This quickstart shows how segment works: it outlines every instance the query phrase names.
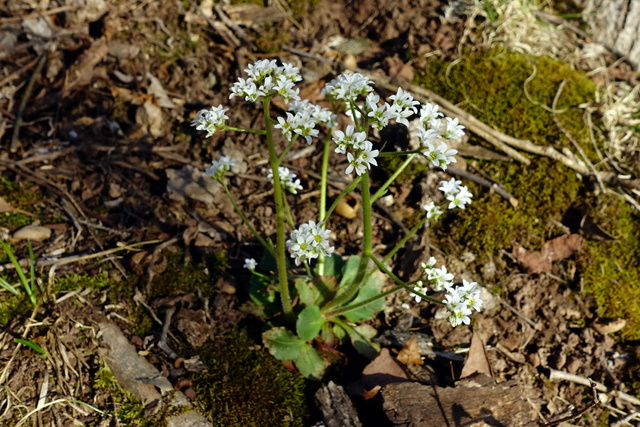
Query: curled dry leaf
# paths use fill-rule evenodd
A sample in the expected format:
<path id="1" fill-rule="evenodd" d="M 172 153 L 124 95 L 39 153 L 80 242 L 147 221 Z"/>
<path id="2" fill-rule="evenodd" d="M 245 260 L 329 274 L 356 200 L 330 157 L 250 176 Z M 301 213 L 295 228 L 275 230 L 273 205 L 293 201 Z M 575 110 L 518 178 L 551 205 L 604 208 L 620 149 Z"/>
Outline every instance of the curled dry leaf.
<path id="1" fill-rule="evenodd" d="M 405 365 L 420 365 L 425 364 L 423 360 L 418 349 L 418 343 L 416 335 L 412 335 L 405 343 L 403 347 L 397 356 L 397 360 Z"/>

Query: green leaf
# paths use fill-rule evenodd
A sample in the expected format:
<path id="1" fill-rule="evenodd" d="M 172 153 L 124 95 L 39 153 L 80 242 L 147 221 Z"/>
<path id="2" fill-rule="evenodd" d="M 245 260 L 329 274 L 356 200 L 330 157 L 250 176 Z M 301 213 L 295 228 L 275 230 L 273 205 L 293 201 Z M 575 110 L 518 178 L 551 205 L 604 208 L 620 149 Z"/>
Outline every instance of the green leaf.
<path id="1" fill-rule="evenodd" d="M 359 353 L 368 358 L 372 359 L 376 357 L 380 349 L 379 344 L 372 341 L 372 339 L 376 336 L 377 332 L 371 325 L 361 325 L 354 328 L 351 327 L 345 328 L 354 347 Z"/>
<path id="2" fill-rule="evenodd" d="M 319 307 L 315 305 L 306 306 L 299 315 L 296 324 L 296 330 L 298 335 L 302 340 L 307 341 L 316 338 L 326 320 L 321 313 Z"/>
<path id="3" fill-rule="evenodd" d="M 45 350 L 34 342 L 30 340 L 21 339 L 17 338 L 13 338 L 15 342 L 26 346 L 32 349 L 41 356 L 45 356 L 46 354 L 46 350 Z"/>
<path id="4" fill-rule="evenodd" d="M 277 327 L 265 331 L 262 335 L 264 344 L 275 358 L 279 360 L 294 360 L 298 358 L 301 352 L 307 343 L 295 335 L 284 327 Z"/>
<path id="5" fill-rule="evenodd" d="M 294 285 L 298 293 L 301 302 L 306 306 L 312 305 L 317 303 L 320 296 L 319 290 L 305 279 L 298 278 L 294 280 Z"/>
<path id="6" fill-rule="evenodd" d="M 312 284 L 319 293 L 320 297 L 319 301 L 317 301 L 317 305 L 323 305 L 334 298 L 338 288 L 338 286 L 336 278 L 332 276 L 323 276 L 319 277 L 313 277 Z"/>
<path id="7" fill-rule="evenodd" d="M 305 342 L 298 356 L 294 361 L 295 365 L 303 376 L 313 379 L 320 380 L 324 374 L 325 370 L 329 366 L 329 362 L 322 358 L 318 351 L 311 345 Z"/>
<path id="8" fill-rule="evenodd" d="M 0 277 L 0 286 L 9 292 L 16 296 L 19 296 L 20 294 L 19 290 L 18 290 L 9 283 L 4 278 Z"/>
<path id="9" fill-rule="evenodd" d="M 384 284 L 385 275 L 378 271 L 375 271 L 361 287 L 356 297 L 349 305 L 367 300 L 368 299 L 379 295 Z M 352 311 L 345 312 L 344 317 L 352 322 L 363 320 L 373 319 L 374 315 L 383 309 L 386 303 L 385 298 L 381 298 Z"/>
<path id="10" fill-rule="evenodd" d="M 338 339 L 342 341 L 343 340 L 347 337 L 347 333 L 346 333 L 345 329 L 338 325 L 334 325 L 333 328 L 333 332 Z"/>
<path id="11" fill-rule="evenodd" d="M 343 269 L 344 262 L 341 256 L 335 253 L 333 253 L 330 257 L 325 257 L 324 264 L 323 276 L 331 276 L 338 277 L 341 273 Z M 316 276 L 320 276 L 318 269 L 318 265 L 317 262 L 314 266 L 314 272 Z"/>
<path id="12" fill-rule="evenodd" d="M 342 277 L 338 287 L 342 288 L 352 283 L 356 277 L 358 268 L 360 261 L 360 257 L 356 255 L 349 257 L 344 265 L 342 272 Z"/>

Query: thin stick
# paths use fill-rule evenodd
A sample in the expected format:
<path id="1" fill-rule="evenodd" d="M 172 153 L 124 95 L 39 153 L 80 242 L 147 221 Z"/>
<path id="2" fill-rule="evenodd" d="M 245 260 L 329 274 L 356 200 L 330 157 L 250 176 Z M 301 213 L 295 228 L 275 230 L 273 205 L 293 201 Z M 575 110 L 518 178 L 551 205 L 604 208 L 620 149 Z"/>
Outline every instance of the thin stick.
<path id="1" fill-rule="evenodd" d="M 613 396 L 637 406 L 640 406 L 640 399 L 637 398 L 626 393 L 614 390 L 609 391 L 605 385 L 595 381 L 591 381 L 587 378 L 566 372 L 552 369 L 550 369 L 549 379 L 553 381 L 564 380 L 588 386 L 593 382 L 596 390 L 610 394 Z"/>
<path id="2" fill-rule="evenodd" d="M 20 144 L 18 139 L 19 137 L 19 133 L 23 120 L 22 120 L 24 111 L 26 107 L 27 102 L 31 97 L 36 80 L 43 68 L 47 58 L 46 50 L 41 56 L 37 65 L 26 87 L 22 97 L 21 103 L 20 103 L 14 124 L 14 128 L 11 140 L 10 149 L 11 152 L 16 152 L 18 149 Z"/>

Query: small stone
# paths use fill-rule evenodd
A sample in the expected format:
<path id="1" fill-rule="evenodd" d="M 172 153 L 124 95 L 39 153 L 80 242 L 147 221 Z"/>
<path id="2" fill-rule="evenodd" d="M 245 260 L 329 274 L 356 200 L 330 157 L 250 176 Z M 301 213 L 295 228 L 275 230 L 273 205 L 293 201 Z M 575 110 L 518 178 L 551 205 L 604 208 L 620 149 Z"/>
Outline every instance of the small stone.
<path id="1" fill-rule="evenodd" d="M 45 227 L 37 225 L 28 225 L 17 230 L 12 236 L 12 240 L 17 241 L 23 240 L 40 241 L 46 240 L 50 237 L 52 232 L 50 228 Z"/>

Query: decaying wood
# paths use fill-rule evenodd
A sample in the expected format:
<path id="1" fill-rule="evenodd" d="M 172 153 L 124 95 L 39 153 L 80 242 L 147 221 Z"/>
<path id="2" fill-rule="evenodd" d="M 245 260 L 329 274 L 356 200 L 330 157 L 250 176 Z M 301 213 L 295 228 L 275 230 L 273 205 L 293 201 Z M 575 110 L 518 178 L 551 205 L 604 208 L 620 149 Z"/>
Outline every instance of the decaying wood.
<path id="1" fill-rule="evenodd" d="M 103 355 L 104 360 L 121 387 L 129 391 L 147 407 L 156 405 L 167 404 L 176 407 L 191 407 L 191 403 L 183 393 L 175 390 L 170 382 L 149 362 L 138 355 L 134 347 L 128 341 L 120 329 L 114 324 L 107 321 L 99 322 L 101 338 L 108 348 Z M 212 425 L 203 416 L 194 410 L 175 416 L 170 416 L 166 420 L 168 426 L 181 426 L 208 427 Z"/>
<path id="2" fill-rule="evenodd" d="M 417 383 L 395 383 L 387 385 L 382 390 L 384 412 L 394 425 L 411 427 L 456 425 L 473 426 L 492 426 L 496 425 L 521 426 L 537 426 L 535 413 L 527 402 L 525 390 L 514 382 L 510 381 L 505 383 L 497 384 L 493 379 L 479 373 L 459 382 L 453 387 L 439 387 L 427 386 Z"/>
<path id="3" fill-rule="evenodd" d="M 322 412 L 324 422 L 327 427 L 363 427 L 359 419 L 354 406 L 350 399 L 342 387 L 331 381 L 319 390 L 318 390 L 315 396 L 318 405 Z"/>
<path id="4" fill-rule="evenodd" d="M 626 56 L 636 69 L 640 64 L 640 0 L 587 0 L 583 19 L 587 21 L 591 33 L 593 37 L 616 53 Z"/>

